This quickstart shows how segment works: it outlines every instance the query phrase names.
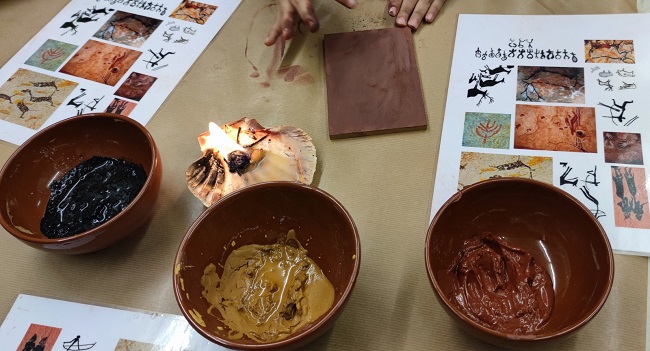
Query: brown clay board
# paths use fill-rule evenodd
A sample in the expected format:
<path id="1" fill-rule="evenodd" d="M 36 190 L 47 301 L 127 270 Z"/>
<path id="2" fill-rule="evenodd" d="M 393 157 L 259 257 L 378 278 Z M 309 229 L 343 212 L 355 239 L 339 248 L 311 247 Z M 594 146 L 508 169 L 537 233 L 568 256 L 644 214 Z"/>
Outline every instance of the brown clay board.
<path id="1" fill-rule="evenodd" d="M 417 64 L 415 58 L 411 31 L 407 28 L 390 28 L 384 29 L 328 34 L 324 35 L 324 58 L 326 73 L 329 131 L 331 139 L 414 130 L 426 129 L 427 124 Z"/>

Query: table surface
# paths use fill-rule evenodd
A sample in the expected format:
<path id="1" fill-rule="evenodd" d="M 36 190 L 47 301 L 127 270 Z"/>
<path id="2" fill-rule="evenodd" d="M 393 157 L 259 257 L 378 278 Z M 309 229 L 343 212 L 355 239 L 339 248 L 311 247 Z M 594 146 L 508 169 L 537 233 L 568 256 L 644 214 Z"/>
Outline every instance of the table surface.
<path id="1" fill-rule="evenodd" d="M 273 56 L 273 49 L 262 44 L 273 17 L 268 1 L 245 0 L 147 125 L 160 149 L 163 166 L 163 184 L 153 221 L 144 237 L 129 239 L 103 251 L 79 256 L 66 256 L 43 252 L 24 245 L 0 228 L 0 317 L 6 316 L 18 294 L 22 293 L 105 306 L 133 308 L 165 313 L 181 314 L 174 299 L 171 279 L 174 255 L 185 232 L 205 207 L 186 189 L 184 173 L 189 164 L 201 156 L 195 136 L 206 130 L 209 120 L 222 124 L 245 116 L 255 118 L 267 127 L 285 124 L 300 127 L 311 136 L 317 149 L 318 167 L 313 184 L 332 194 L 347 208 L 357 224 L 362 242 L 361 270 L 353 293 L 345 310 L 333 328 L 307 348 L 315 350 L 365 349 L 370 350 L 491 350 L 495 348 L 468 336 L 453 323 L 436 301 L 427 277 L 424 261 L 424 242 L 427 229 L 458 14 L 464 13 L 493 14 L 569 14 L 636 13 L 635 1 L 510 0 L 490 1 L 478 0 L 448 1 L 435 23 L 422 26 L 413 36 L 428 121 L 428 130 L 332 141 L 328 138 L 326 92 L 321 42 L 324 34 L 389 27 L 395 22 L 386 13 L 386 0 L 361 0 L 357 9 L 350 11 L 331 0 L 320 1 L 321 30 L 317 33 L 300 35 L 288 46 L 282 65 L 300 65 L 313 79 L 313 83 L 287 82 L 273 75 L 268 88 L 260 85 Z M 617 254 L 615 282 L 607 303 L 595 319 L 574 336 L 552 349 L 571 350 L 641 350 L 645 348 L 647 271 L 647 258 Z M 67 0 L 0 0 L 0 66 L 4 64 L 67 4 Z M 4 163 L 15 149 L 15 145 L 0 141 L 0 163 Z M 263 77 L 251 78 L 252 64 L 260 67 Z M 400 160 L 408 157 L 410 167 L 404 167 Z"/>

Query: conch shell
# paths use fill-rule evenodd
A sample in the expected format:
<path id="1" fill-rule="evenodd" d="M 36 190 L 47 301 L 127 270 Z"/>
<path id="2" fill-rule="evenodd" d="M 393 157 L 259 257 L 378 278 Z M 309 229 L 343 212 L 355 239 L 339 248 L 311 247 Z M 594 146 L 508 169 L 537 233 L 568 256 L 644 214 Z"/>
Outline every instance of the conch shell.
<path id="1" fill-rule="evenodd" d="M 264 128 L 255 119 L 243 118 L 220 127 L 227 136 L 243 148 L 243 151 L 234 151 L 224 156 L 216 147 L 207 145 L 210 137 L 210 131 L 206 131 L 198 136 L 199 143 L 204 151 L 203 156 L 189 166 L 186 172 L 186 178 L 189 190 L 208 207 L 223 196 L 235 190 L 254 184 L 269 181 L 296 181 L 308 184 L 312 182 L 316 166 L 316 151 L 310 137 L 301 129 L 290 126 L 279 126 L 271 128 Z"/>

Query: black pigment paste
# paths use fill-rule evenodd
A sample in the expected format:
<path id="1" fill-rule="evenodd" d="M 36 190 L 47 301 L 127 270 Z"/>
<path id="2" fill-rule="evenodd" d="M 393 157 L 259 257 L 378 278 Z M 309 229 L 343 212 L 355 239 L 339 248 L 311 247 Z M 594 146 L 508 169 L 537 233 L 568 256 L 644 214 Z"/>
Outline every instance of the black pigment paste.
<path id="1" fill-rule="evenodd" d="M 41 232 L 48 238 L 60 238 L 74 235 L 92 229 L 107 221 L 126 208 L 137 195 L 145 183 L 147 177 L 143 167 L 124 160 L 119 160 L 112 158 L 95 156 L 81 163 L 68 172 L 59 180 L 52 183 L 50 187 L 51 193 L 44 216 L 41 221 Z"/>

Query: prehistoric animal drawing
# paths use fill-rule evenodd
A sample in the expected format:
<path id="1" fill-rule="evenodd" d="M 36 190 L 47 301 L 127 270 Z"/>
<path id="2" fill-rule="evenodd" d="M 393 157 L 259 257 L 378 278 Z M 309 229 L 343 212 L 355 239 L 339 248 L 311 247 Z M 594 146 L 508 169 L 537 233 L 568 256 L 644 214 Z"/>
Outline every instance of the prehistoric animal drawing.
<path id="1" fill-rule="evenodd" d="M 616 71 L 619 76 L 624 77 L 635 77 L 635 75 L 634 71 L 627 71 L 624 69 L 620 69 Z"/>
<path id="2" fill-rule="evenodd" d="M 29 82 L 35 87 L 52 87 L 57 91 L 59 90 L 54 80 L 50 81 L 36 82 Z"/>
<path id="3" fill-rule="evenodd" d="M 601 86 L 606 86 L 605 91 L 612 91 L 613 89 L 613 87 L 610 82 L 610 79 L 606 80 L 607 81 L 602 81 L 599 79 L 597 79 L 598 85 Z"/>
<path id="4" fill-rule="evenodd" d="M 92 16 L 93 15 L 100 14 L 107 15 L 108 13 L 109 12 L 114 10 L 112 9 L 107 10 L 106 8 L 98 9 L 96 9 L 96 5 L 95 7 L 94 5 L 91 11 Z"/>
<path id="5" fill-rule="evenodd" d="M 619 86 L 619 90 L 636 89 L 636 84 L 634 83 L 627 83 L 623 81 L 621 86 Z"/>
<path id="6" fill-rule="evenodd" d="M 29 101 L 38 103 L 39 102 L 49 102 L 51 106 L 55 106 L 52 100 L 52 97 L 56 91 L 52 92 L 53 93 L 49 95 L 37 96 L 33 96 L 32 93 L 31 89 L 25 89 L 20 91 L 29 95 Z"/>
<path id="7" fill-rule="evenodd" d="M 491 167 L 493 167 L 500 171 L 516 169 L 517 168 L 527 168 L 529 172 L 529 178 L 533 180 L 533 168 L 523 162 L 522 162 L 520 157 L 518 157 L 517 161 L 513 162 L 506 163 L 494 166 Z"/>
<path id="8" fill-rule="evenodd" d="M 26 105 L 25 105 L 23 101 L 19 101 L 16 105 L 19 109 L 21 112 L 21 116 L 20 114 L 19 118 L 23 118 L 25 113 L 29 111 L 29 107 Z"/>
<path id="9" fill-rule="evenodd" d="M 77 29 L 80 23 L 85 23 L 94 22 L 98 21 L 98 15 L 108 15 L 108 13 L 114 11 L 113 9 L 101 8 L 103 9 L 98 9 L 94 5 L 91 10 L 90 7 L 84 11 L 79 11 L 72 15 L 71 20 L 63 23 L 59 28 L 68 29 L 60 35 L 64 35 L 71 31 L 73 35 L 77 34 Z"/>
<path id="10" fill-rule="evenodd" d="M 0 98 L 1 100 L 5 100 L 9 101 L 10 104 L 12 104 L 12 99 L 16 94 L 10 96 L 6 94 L 0 93 Z"/>
<path id="11" fill-rule="evenodd" d="M 59 28 L 67 29 L 69 30 L 64 32 L 60 35 L 63 35 L 71 31 L 73 35 L 78 33 L 77 32 L 78 25 L 76 25 L 74 20 L 66 22 Z"/>
<path id="12" fill-rule="evenodd" d="M 507 68 L 505 68 L 501 65 L 493 69 L 489 68 L 489 66 L 485 64 L 485 70 L 479 70 L 481 73 L 489 75 L 495 75 L 500 73 L 504 73 L 509 74 L 514 66 L 507 66 Z M 509 68 L 511 69 L 506 69 Z"/>
<path id="13" fill-rule="evenodd" d="M 95 22 L 99 19 L 94 15 L 92 15 L 87 12 L 83 11 L 85 12 L 81 12 L 77 17 L 76 21 L 79 23 L 86 23 L 91 22 Z"/>
<path id="14" fill-rule="evenodd" d="M 489 95 L 487 90 L 482 90 L 478 89 L 478 81 L 475 86 L 472 88 L 468 89 L 467 96 L 468 98 L 475 97 L 479 95 L 482 95 L 477 104 L 477 106 L 479 106 L 484 98 L 488 98 L 489 99 L 489 103 L 491 103 L 495 100 L 490 96 Z"/>
<path id="15" fill-rule="evenodd" d="M 479 107 L 483 100 L 483 99 L 488 98 L 490 104 L 495 100 L 490 96 L 487 88 L 492 87 L 505 82 L 505 78 L 498 79 L 499 74 L 504 73 L 509 74 L 514 67 L 512 64 L 505 67 L 501 65 L 495 68 L 491 68 L 486 64 L 483 69 L 478 69 L 478 73 L 473 73 L 469 79 L 468 84 L 474 83 L 474 86 L 468 89 L 467 93 L 467 97 L 470 98 L 478 96 L 481 96 L 477 104 Z"/>
<path id="16" fill-rule="evenodd" d="M 598 73 L 599 76 L 604 78 L 613 76 L 613 73 L 609 70 L 605 70 Z"/>

